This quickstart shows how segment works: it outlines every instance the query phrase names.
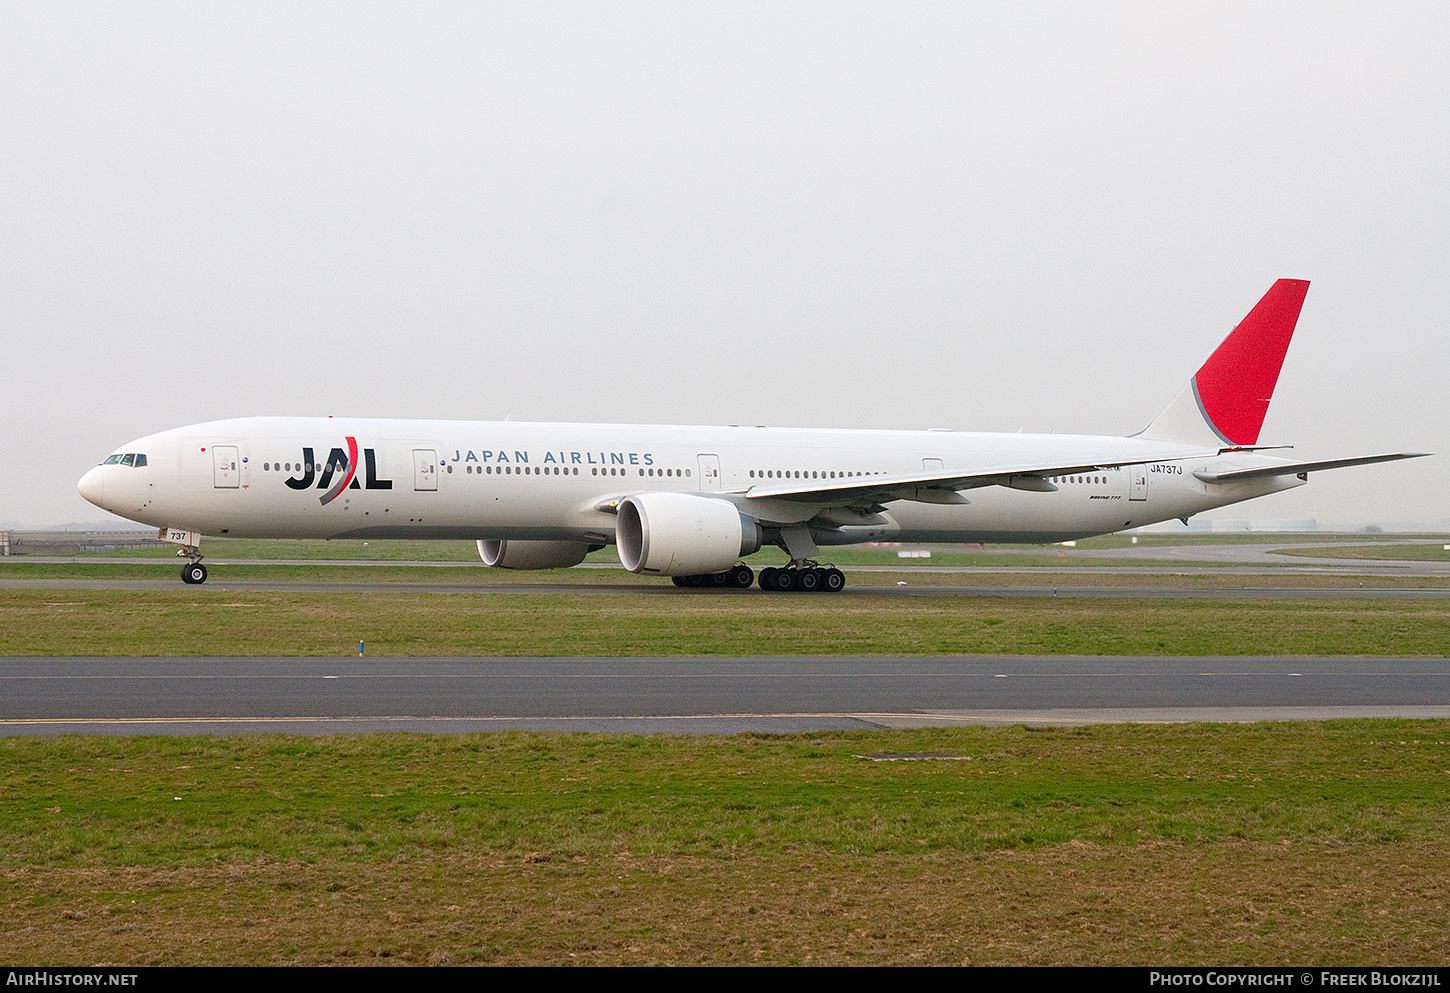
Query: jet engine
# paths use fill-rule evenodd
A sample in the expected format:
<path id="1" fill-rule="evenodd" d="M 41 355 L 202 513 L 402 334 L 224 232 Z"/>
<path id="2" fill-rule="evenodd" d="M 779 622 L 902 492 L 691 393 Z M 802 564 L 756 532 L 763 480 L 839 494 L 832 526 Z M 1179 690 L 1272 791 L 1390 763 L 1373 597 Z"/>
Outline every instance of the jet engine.
<path id="1" fill-rule="evenodd" d="M 637 494 L 619 502 L 616 541 L 620 558 L 626 569 L 639 574 L 681 576 L 719 573 L 731 568 L 740 558 L 761 548 L 762 530 L 757 521 L 746 517 L 727 500 L 675 492 Z"/>
<path id="2" fill-rule="evenodd" d="M 487 566 L 518 570 L 534 570 L 571 567 L 580 563 L 594 546 L 571 541 L 523 540 L 477 540 L 477 546 L 482 560 Z"/>

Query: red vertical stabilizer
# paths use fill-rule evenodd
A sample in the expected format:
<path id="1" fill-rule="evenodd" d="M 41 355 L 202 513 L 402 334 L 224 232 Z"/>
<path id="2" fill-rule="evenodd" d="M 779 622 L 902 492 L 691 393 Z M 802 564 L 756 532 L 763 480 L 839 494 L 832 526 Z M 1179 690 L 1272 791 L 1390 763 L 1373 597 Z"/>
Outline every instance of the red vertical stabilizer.
<path id="1" fill-rule="evenodd" d="M 1198 371 L 1193 380 L 1197 400 L 1206 420 L 1223 439 L 1233 445 L 1255 445 L 1309 286 L 1308 280 L 1279 279 Z"/>

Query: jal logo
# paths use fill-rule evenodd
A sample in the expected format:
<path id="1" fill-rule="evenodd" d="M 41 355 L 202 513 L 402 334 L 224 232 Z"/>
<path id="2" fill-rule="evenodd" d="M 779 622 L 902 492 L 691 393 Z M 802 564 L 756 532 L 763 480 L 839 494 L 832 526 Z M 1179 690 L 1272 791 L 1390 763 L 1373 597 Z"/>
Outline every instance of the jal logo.
<path id="1" fill-rule="evenodd" d="M 377 477 L 375 449 L 363 448 L 364 478 L 362 483 L 356 478 L 359 449 L 355 437 L 346 437 L 347 450 L 336 447 L 332 448 L 318 475 L 319 465 L 315 457 L 315 448 L 303 447 L 302 476 L 285 479 L 285 484 L 296 491 L 315 487 L 327 491 L 318 498 L 324 507 L 331 502 L 345 489 L 391 490 L 393 481 Z"/>

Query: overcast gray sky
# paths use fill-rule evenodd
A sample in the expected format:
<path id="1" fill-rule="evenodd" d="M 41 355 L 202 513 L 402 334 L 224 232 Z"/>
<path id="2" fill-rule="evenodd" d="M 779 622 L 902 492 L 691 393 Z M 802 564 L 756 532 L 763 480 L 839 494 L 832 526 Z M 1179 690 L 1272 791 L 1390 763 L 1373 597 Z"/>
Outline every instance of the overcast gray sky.
<path id="1" fill-rule="evenodd" d="M 4 324 L 0 521 L 39 525 L 104 517 L 74 492 L 79 475 L 129 438 L 193 422 L 261 413 L 1129 433 L 1141 429 L 1277 277 L 1313 281 L 1261 441 L 1290 443 L 1307 459 L 1414 449 L 1447 453 L 1433 459 L 1314 475 L 1310 485 L 1217 516 L 1446 522 L 1450 279 L 1450 5 L 1442 3 L 468 3 L 0 3 L 0 320 Z"/>

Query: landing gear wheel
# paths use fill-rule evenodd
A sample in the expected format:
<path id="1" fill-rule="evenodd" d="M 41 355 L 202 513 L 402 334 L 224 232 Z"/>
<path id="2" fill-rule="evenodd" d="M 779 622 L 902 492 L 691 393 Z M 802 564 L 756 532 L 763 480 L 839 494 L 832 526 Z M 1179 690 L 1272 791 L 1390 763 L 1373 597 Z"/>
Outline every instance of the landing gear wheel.
<path id="1" fill-rule="evenodd" d="M 199 563 L 188 563 L 182 567 L 182 579 L 184 583 L 195 585 L 201 584 L 205 582 L 207 578 L 207 570 L 205 566 Z"/>
<path id="2" fill-rule="evenodd" d="M 790 569 L 776 569 L 768 582 L 768 588 L 773 591 L 788 592 L 797 588 L 797 573 Z M 761 582 L 765 582 L 764 577 Z"/>
<path id="3" fill-rule="evenodd" d="M 732 573 L 731 571 L 727 571 L 708 575 L 705 584 L 716 587 L 724 587 L 730 584 Z"/>
<path id="4" fill-rule="evenodd" d="M 687 577 L 681 576 L 672 577 L 673 584 L 677 587 L 683 588 L 687 586 Z"/>
<path id="5" fill-rule="evenodd" d="M 823 591 L 834 593 L 842 590 L 845 585 L 845 576 L 839 569 L 832 567 L 823 571 L 821 587 Z"/>
<path id="6" fill-rule="evenodd" d="M 774 567 L 765 567 L 759 574 L 758 580 L 761 590 L 770 590 L 774 588 L 773 584 L 775 575 L 779 570 Z"/>
<path id="7" fill-rule="evenodd" d="M 749 589 L 755 581 L 755 574 L 749 567 L 742 564 L 737 566 L 729 572 L 729 586 L 738 589 Z"/>
<path id="8" fill-rule="evenodd" d="M 799 571 L 796 578 L 800 590 L 804 592 L 815 592 L 820 588 L 821 584 L 820 570 L 812 568 L 807 568 Z"/>

